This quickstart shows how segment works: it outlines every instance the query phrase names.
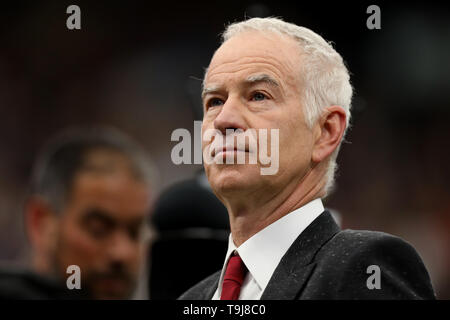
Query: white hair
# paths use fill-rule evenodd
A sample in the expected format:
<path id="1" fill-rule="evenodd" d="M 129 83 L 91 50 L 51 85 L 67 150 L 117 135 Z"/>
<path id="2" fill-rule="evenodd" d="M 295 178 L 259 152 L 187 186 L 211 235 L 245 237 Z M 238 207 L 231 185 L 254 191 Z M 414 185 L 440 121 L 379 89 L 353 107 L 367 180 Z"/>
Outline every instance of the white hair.
<path id="1" fill-rule="evenodd" d="M 300 46 L 299 54 L 303 57 L 302 64 L 299 71 L 302 77 L 304 89 L 301 102 L 304 106 L 303 110 L 308 127 L 312 128 L 314 124 L 319 118 L 324 110 L 327 106 L 336 105 L 340 106 L 345 110 L 346 116 L 346 126 L 344 135 L 349 125 L 351 102 L 353 89 L 350 83 L 350 78 L 349 73 L 341 56 L 334 49 L 332 45 L 310 29 L 286 22 L 278 18 L 253 18 L 244 21 L 231 24 L 228 26 L 222 35 L 222 43 L 235 36 L 243 32 L 255 30 L 260 31 L 286 35 L 297 41 Z M 336 160 L 340 147 L 341 142 L 330 157 L 326 174 L 326 181 L 324 189 L 326 196 L 334 185 L 334 176 L 337 168 Z"/>

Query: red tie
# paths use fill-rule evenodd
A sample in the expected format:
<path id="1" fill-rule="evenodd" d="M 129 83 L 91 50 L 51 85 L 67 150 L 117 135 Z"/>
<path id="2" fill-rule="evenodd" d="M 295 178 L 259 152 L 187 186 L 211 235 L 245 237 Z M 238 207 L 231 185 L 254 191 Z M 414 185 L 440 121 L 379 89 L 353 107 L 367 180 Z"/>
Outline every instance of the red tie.
<path id="1" fill-rule="evenodd" d="M 241 258 L 237 255 L 234 255 L 229 259 L 226 271 L 224 277 L 221 296 L 221 300 L 238 300 L 242 284 L 244 279 L 247 272 L 247 269 Z"/>

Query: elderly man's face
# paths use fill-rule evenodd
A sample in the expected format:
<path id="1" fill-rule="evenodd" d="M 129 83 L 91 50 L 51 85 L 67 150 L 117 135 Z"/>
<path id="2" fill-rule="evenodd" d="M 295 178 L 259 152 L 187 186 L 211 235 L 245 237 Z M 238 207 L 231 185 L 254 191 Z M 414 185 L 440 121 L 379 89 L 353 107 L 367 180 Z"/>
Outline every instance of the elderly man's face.
<path id="1" fill-rule="evenodd" d="M 215 129 L 220 130 L 224 135 L 227 128 L 247 130 L 248 129 L 267 129 L 270 138 L 270 129 L 279 129 L 279 171 L 274 175 L 261 175 L 261 164 L 229 164 L 205 163 L 205 169 L 212 188 L 221 199 L 234 194 L 245 195 L 273 188 L 281 188 L 302 178 L 310 167 L 314 140 L 312 131 L 307 127 L 304 116 L 302 103 L 301 66 L 302 62 L 299 45 L 290 37 L 269 33 L 264 34 L 257 31 L 249 31 L 229 39 L 216 52 L 210 64 L 205 80 L 205 85 L 203 98 L 204 114 L 202 130 Z M 204 140 L 202 149 L 209 148 L 211 143 Z M 258 147 L 262 143 L 258 140 Z M 231 151 L 236 153 L 241 151 Z"/>

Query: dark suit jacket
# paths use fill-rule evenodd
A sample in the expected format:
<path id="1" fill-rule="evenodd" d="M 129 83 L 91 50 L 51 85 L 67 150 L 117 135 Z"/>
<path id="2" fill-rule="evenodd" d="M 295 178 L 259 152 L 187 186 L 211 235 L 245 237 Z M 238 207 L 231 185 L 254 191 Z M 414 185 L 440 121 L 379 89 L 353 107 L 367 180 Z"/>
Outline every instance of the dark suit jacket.
<path id="1" fill-rule="evenodd" d="M 412 246 L 400 238 L 381 232 L 346 230 L 341 231 L 328 211 L 324 211 L 321 215 L 312 222 L 293 243 L 281 260 L 262 295 L 261 300 L 332 299 L 436 299 L 433 290 L 428 273 L 420 257 Z M 182 300 L 210 300 L 218 286 L 220 274 L 219 270 L 190 289 L 178 298 Z M 373 275 L 373 271 L 368 273 L 367 268 L 372 265 L 379 265 L 381 276 L 381 289 L 369 289 L 367 285 L 368 279 Z"/>
<path id="2" fill-rule="evenodd" d="M 54 279 L 43 276 L 27 270 L 23 270 L 0 268 L 0 301 L 3 300 L 67 300 L 88 299 L 90 298 L 85 290 L 68 290 L 64 282 L 60 282 Z"/>

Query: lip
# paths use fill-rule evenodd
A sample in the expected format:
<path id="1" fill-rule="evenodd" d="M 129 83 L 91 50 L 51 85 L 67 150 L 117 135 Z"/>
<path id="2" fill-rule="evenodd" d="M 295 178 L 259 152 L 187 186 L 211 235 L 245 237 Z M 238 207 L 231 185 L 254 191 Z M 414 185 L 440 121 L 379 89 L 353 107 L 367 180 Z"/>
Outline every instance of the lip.
<path id="1" fill-rule="evenodd" d="M 100 286 L 105 288 L 109 290 L 118 291 L 122 290 L 128 286 L 128 282 L 122 279 L 112 278 L 111 278 L 100 279 L 99 284 Z"/>
<path id="2" fill-rule="evenodd" d="M 224 156 L 231 153 L 233 154 L 239 152 L 250 152 L 247 150 L 239 149 L 235 147 L 234 148 L 230 147 L 224 147 L 220 150 L 214 149 L 212 153 L 212 157 L 213 157 L 217 156 L 221 154 Z"/>

